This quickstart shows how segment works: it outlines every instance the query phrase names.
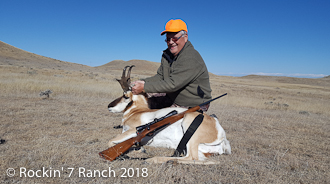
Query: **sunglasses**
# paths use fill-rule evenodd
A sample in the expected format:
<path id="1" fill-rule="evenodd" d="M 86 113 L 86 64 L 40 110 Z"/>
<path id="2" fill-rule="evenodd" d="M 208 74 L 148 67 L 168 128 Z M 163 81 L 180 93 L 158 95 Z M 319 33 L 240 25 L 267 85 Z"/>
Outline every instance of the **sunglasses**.
<path id="1" fill-rule="evenodd" d="M 184 34 L 183 33 L 180 37 L 176 37 L 168 38 L 165 39 L 165 42 L 169 42 L 172 38 L 173 42 L 177 42 Z"/>

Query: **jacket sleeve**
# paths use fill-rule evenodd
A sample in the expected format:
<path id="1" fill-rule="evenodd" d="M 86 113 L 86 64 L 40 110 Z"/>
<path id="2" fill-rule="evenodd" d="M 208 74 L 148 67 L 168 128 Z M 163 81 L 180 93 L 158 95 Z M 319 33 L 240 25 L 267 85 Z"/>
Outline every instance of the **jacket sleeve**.
<path id="1" fill-rule="evenodd" d="M 146 82 L 144 88 L 146 92 L 159 93 L 168 93 L 175 92 L 179 90 L 189 84 L 189 83 L 197 78 L 203 68 L 201 64 L 200 64 L 193 58 L 188 58 L 178 61 L 174 61 L 175 66 L 168 78 L 160 79 L 162 80 L 146 80 Z M 154 78 L 152 79 L 155 79 L 155 75 Z"/>

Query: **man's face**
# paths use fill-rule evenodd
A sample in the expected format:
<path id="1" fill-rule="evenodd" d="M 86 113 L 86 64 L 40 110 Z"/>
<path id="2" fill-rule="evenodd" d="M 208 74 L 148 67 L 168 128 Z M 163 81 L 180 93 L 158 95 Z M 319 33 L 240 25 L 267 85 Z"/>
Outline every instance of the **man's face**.
<path id="1" fill-rule="evenodd" d="M 181 51 L 188 39 L 188 35 L 187 34 L 183 35 L 179 32 L 174 33 L 170 32 L 166 34 L 166 36 L 168 48 L 173 55 L 175 56 Z"/>

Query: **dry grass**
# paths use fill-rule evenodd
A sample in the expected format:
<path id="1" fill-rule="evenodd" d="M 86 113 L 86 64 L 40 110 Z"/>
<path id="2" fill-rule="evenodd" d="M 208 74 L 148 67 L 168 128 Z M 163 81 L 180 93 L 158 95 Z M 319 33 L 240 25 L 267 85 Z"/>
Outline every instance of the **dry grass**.
<path id="1" fill-rule="evenodd" d="M 121 122 L 121 114 L 110 114 L 107 109 L 108 103 L 122 94 L 118 84 L 113 79 L 120 76 L 120 71 L 111 73 L 39 69 L 1 65 L 0 70 L 0 110 L 1 114 L 0 125 L 0 138 L 7 141 L 0 145 L 0 182 L 5 183 L 137 183 L 292 183 L 329 183 L 330 173 L 329 145 L 330 139 L 330 89 L 329 85 L 320 85 L 280 82 L 276 80 L 258 78 L 212 77 L 213 97 L 228 92 L 227 96 L 212 103 L 208 114 L 217 114 L 232 146 L 232 154 L 216 156 L 211 158 L 222 162 L 218 165 L 205 166 L 195 165 L 176 165 L 172 163 L 160 164 L 146 164 L 141 158 L 146 158 L 163 155 L 170 156 L 174 150 L 158 148 L 146 147 L 147 153 L 132 153 L 128 155 L 134 159 L 109 162 L 99 158 L 98 153 L 107 148 L 107 142 L 122 131 L 111 128 Z M 49 170 L 60 170 L 62 177 L 19 177 L 19 170 L 22 166 L 28 170 L 39 170 L 44 167 Z M 116 173 L 116 177 L 107 178 L 101 177 L 79 177 L 79 167 L 91 170 L 106 170 L 110 167 Z M 38 96 L 40 91 L 50 89 L 54 92 L 49 99 L 44 99 Z M 121 177 L 125 169 L 133 168 L 135 172 L 134 177 Z M 8 177 L 5 172 L 9 168 L 15 168 L 16 176 Z M 148 177 L 142 177 L 142 168 L 147 168 Z M 70 168 L 74 168 L 73 174 L 69 178 Z M 139 177 L 136 176 L 139 169 Z"/>

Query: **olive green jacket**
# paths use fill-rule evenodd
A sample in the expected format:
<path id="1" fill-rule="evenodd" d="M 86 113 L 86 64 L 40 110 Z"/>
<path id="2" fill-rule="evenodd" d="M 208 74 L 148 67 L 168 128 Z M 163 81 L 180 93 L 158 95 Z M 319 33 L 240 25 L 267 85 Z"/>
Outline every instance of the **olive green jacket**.
<path id="1" fill-rule="evenodd" d="M 175 59 L 168 49 L 164 51 L 162 56 L 161 63 L 156 75 L 152 77 L 144 79 L 145 83 L 144 88 L 145 92 L 150 93 L 166 93 L 172 99 L 174 103 L 180 106 L 184 106 L 193 107 L 211 99 L 211 89 L 209 80 L 209 76 L 207 68 L 200 54 L 194 48 L 190 41 L 187 41 L 185 45 Z"/>

